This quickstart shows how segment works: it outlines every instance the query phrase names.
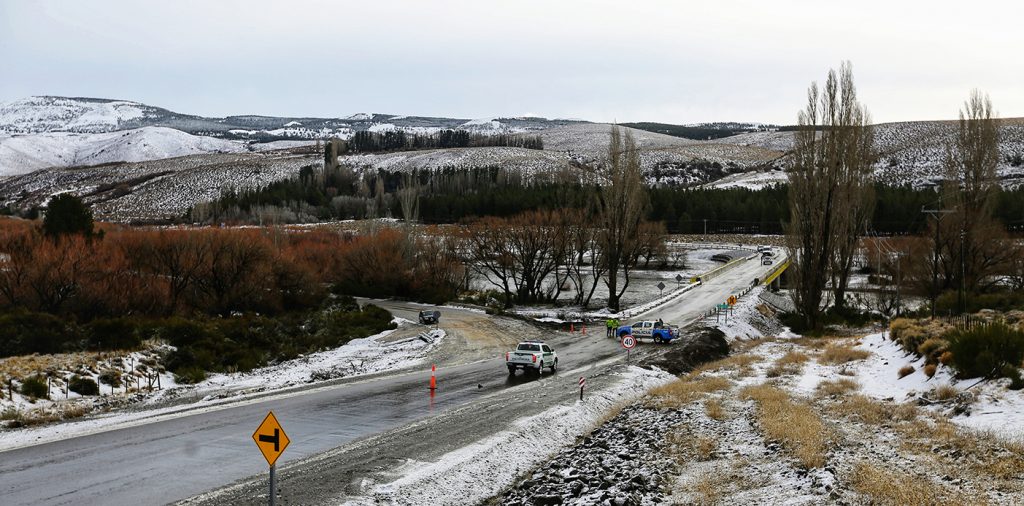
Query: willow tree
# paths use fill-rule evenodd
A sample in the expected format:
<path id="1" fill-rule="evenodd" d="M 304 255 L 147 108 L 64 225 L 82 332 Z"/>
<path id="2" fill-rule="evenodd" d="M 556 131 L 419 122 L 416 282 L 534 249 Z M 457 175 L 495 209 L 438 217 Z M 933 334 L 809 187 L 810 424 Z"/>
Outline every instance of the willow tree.
<path id="1" fill-rule="evenodd" d="M 649 198 L 643 183 L 639 152 L 631 132 L 627 130 L 623 136 L 618 127 L 613 125 L 603 175 L 604 182 L 598 194 L 598 242 L 607 272 L 605 280 L 609 292 L 608 307 L 615 311 L 619 311 L 620 299 L 630 282 L 630 275 L 636 262 L 640 225 L 648 207 Z M 620 286 L 618 276 L 622 271 L 623 281 Z"/>
<path id="2" fill-rule="evenodd" d="M 858 102 L 850 64 L 844 61 L 838 72 L 831 68 L 822 90 L 815 81 L 809 88 L 806 108 L 799 113 L 792 161 L 789 173 L 789 201 L 791 216 L 786 228 L 788 247 L 792 261 L 793 299 L 798 312 L 811 329 L 819 327 L 825 292 L 831 280 L 839 298 L 843 296 L 858 239 L 870 221 L 872 211 L 869 191 L 873 156 L 873 138 L 866 109 Z"/>

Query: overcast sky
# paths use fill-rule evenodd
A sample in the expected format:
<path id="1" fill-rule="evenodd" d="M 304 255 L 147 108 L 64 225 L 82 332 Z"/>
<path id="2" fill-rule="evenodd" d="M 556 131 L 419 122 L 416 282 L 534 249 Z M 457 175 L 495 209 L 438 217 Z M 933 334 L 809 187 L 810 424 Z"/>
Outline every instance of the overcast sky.
<path id="1" fill-rule="evenodd" d="M 709 121 L 751 121 L 792 124 L 804 102 L 807 86 L 845 59 L 851 59 L 861 98 L 877 122 L 953 118 L 973 87 L 989 93 L 1001 117 L 1024 116 L 1024 2 L 975 0 L 970 2 L 864 1 L 584 1 L 386 0 L 338 1 L 30 1 L 0 0 L 0 102 L 42 94 L 128 99 L 181 112 L 213 116 L 236 114 L 333 117 L 365 112 L 474 118 L 529 115 L 602 121 L 687 123 Z"/>

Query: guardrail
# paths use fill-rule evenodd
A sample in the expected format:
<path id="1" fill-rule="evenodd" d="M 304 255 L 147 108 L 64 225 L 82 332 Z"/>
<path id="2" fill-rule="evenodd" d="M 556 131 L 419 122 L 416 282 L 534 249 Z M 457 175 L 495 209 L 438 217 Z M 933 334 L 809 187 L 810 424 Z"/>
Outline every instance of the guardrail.
<path id="1" fill-rule="evenodd" d="M 766 277 L 764 282 L 752 283 L 738 293 L 733 294 L 738 300 L 749 294 L 755 288 L 760 285 L 769 283 L 779 276 L 790 264 L 790 259 L 787 257 L 785 261 L 770 271 Z M 700 316 L 689 322 L 684 326 L 688 326 L 714 315 L 719 311 L 717 303 Z M 740 260 L 748 260 L 759 256 L 755 254 Z"/>
<path id="2" fill-rule="evenodd" d="M 713 279 L 725 272 L 725 271 L 734 267 L 740 263 L 756 257 L 758 255 L 754 254 L 741 258 L 736 259 L 719 267 L 705 272 L 691 278 L 691 283 L 697 283 L 698 281 L 702 282 L 708 280 Z"/>
<path id="3" fill-rule="evenodd" d="M 781 275 L 791 264 L 791 261 L 788 257 L 784 262 L 780 264 L 769 273 L 765 278 L 761 284 L 768 285 Z"/>

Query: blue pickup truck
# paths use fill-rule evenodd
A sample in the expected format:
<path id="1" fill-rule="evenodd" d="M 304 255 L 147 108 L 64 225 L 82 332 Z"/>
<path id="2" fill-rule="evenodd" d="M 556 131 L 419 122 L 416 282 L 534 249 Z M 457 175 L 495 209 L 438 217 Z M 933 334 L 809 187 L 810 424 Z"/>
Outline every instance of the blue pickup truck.
<path id="1" fill-rule="evenodd" d="M 636 338 L 651 338 L 657 343 L 667 343 L 678 337 L 678 328 L 668 324 L 660 324 L 655 321 L 638 321 L 631 324 L 618 327 L 616 334 L 620 338 L 626 335 L 631 335 Z"/>

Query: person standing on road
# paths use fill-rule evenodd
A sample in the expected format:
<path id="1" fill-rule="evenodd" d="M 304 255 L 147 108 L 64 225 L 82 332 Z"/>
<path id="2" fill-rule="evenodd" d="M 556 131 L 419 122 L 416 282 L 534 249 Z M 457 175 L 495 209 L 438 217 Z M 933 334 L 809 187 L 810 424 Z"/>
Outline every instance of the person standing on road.
<path id="1" fill-rule="evenodd" d="M 613 333 L 613 331 L 614 319 L 610 318 L 606 319 L 606 337 L 611 337 Z"/>

